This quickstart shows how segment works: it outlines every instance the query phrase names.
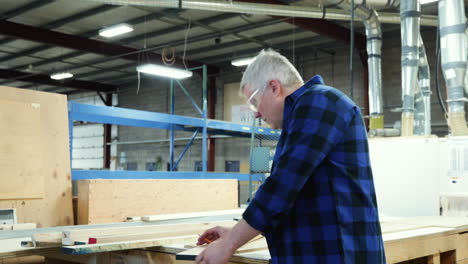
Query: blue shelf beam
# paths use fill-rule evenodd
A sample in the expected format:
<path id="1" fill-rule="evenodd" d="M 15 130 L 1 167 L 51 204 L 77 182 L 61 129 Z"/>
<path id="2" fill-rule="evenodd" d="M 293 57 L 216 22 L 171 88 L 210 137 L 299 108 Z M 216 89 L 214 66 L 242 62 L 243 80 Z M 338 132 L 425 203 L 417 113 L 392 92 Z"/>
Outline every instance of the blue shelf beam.
<path id="1" fill-rule="evenodd" d="M 170 130 L 173 125 L 174 130 L 185 131 L 189 131 L 193 132 L 198 129 L 207 127 L 207 134 L 227 135 L 241 137 L 249 137 L 253 130 L 252 126 L 216 120 L 167 114 L 154 112 L 114 107 L 89 105 L 73 102 L 69 102 L 69 121 L 83 121 L 107 124 L 127 126 L 131 126 Z M 269 136 L 272 138 L 279 138 L 281 131 L 268 128 L 256 127 L 254 132 L 258 136 Z"/>

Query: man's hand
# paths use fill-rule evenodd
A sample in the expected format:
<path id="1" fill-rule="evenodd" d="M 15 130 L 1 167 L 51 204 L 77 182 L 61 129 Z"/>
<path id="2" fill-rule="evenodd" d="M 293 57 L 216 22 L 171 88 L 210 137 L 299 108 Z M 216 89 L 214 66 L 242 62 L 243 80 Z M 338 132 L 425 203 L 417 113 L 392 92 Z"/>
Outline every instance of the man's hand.
<path id="1" fill-rule="evenodd" d="M 218 239 L 212 243 L 209 244 L 206 249 L 199 254 L 196 259 L 196 264 L 226 264 L 235 251 L 233 245 L 229 243 L 225 236 Z"/>
<path id="2" fill-rule="evenodd" d="M 198 239 L 197 245 L 201 245 L 207 243 L 209 244 L 206 249 L 199 254 L 196 259 L 196 264 L 226 264 L 237 249 L 238 248 L 260 233 L 260 232 L 251 227 L 244 219 L 241 219 L 232 229 L 223 227 L 216 227 L 206 230 Z"/>
<path id="3" fill-rule="evenodd" d="M 207 230 L 198 238 L 197 245 L 209 244 L 210 243 L 225 236 L 231 229 L 226 227 L 217 226 Z"/>

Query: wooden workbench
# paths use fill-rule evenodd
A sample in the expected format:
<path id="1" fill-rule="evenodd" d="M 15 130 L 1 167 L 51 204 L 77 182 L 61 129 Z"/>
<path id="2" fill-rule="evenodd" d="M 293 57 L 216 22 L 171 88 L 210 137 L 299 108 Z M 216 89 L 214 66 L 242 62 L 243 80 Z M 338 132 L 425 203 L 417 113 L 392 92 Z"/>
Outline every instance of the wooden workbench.
<path id="1" fill-rule="evenodd" d="M 468 264 L 468 218 L 438 217 L 415 217 L 411 218 L 391 219 L 382 219 L 381 223 L 386 252 L 387 264 L 399 263 L 411 260 L 418 260 L 418 263 L 445 263 Z M 179 264 L 194 262 L 186 260 L 196 256 L 197 249 L 188 249 L 187 246 L 193 246 L 197 235 L 188 235 L 157 240 L 137 240 L 90 245 L 60 247 L 19 249 L 11 245 L 9 249 L 0 251 L 0 258 L 19 256 L 41 255 L 46 257 L 51 264 L 53 259 L 60 260 L 59 264 L 65 261 L 71 261 L 81 263 L 173 263 Z M 242 253 L 235 254 L 231 260 L 232 263 L 241 263 L 256 264 L 269 263 L 269 254 L 263 239 L 255 242 L 243 249 Z M 126 226 L 131 225 L 137 226 L 143 223 L 123 223 L 114 225 Z M 160 222 L 161 229 L 166 229 L 168 223 L 175 224 L 171 222 Z M 0 236 L 0 243 L 9 243 L 14 240 L 7 241 Z M 218 216 L 216 220 L 232 219 L 232 215 L 224 219 Z M 193 222 L 206 222 L 207 219 L 197 219 Z M 23 240 L 24 238 L 15 238 L 17 242 Z M 186 225 L 187 221 L 177 221 Z M 71 227 L 62 227 L 62 231 Z M 95 229 L 97 226 L 88 226 Z M 212 224 L 217 224 L 213 219 Z M 42 232 L 39 228 L 37 232 Z"/>

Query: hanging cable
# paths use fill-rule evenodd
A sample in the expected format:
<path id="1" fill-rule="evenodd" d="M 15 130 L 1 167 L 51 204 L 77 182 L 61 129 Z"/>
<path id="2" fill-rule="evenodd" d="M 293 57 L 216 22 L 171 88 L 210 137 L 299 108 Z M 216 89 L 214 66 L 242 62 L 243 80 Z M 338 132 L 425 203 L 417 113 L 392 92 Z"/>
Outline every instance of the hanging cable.
<path id="1" fill-rule="evenodd" d="M 185 69 L 189 68 L 186 66 L 185 59 L 187 45 L 188 37 L 189 32 L 191 28 L 191 18 L 189 18 L 187 29 L 185 34 L 184 43 L 184 48 L 183 52 L 182 61 L 185 67 Z"/>
<path id="2" fill-rule="evenodd" d="M 353 64 L 354 44 L 354 16 L 355 12 L 354 11 L 355 7 L 354 4 L 354 0 L 351 0 L 351 6 L 350 13 L 351 11 L 350 30 L 350 61 L 349 65 L 350 73 L 350 97 L 353 101 L 354 99 L 354 84 L 353 86 L 354 80 L 354 73 Z"/>
<path id="3" fill-rule="evenodd" d="M 435 83 L 437 94 L 438 101 L 441 108 L 444 112 L 446 116 L 447 114 L 447 110 L 444 103 L 439 85 L 439 80 L 440 60 L 440 41 L 439 36 L 440 32 L 438 27 L 436 35 L 436 60 L 435 79 Z"/>

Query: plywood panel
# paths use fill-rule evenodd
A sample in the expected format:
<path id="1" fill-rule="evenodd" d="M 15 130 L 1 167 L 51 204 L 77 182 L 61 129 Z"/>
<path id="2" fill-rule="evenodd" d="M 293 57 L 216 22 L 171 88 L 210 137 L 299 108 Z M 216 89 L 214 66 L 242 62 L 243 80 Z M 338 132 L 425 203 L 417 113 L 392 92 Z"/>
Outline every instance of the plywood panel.
<path id="1" fill-rule="evenodd" d="M 38 133 L 42 144 L 42 148 L 39 152 L 42 158 L 42 169 L 34 174 L 43 179 L 43 184 L 38 184 L 38 188 L 44 188 L 43 194 L 41 199 L 18 199 L 0 200 L 0 208 L 17 208 L 17 218 L 19 223 L 37 223 L 38 227 L 42 227 L 64 225 L 69 225 L 73 224 L 70 166 L 69 155 L 69 147 L 67 98 L 63 95 L 0 86 L 0 100 L 18 103 L 29 104 L 36 104 L 40 106 L 40 122 L 36 124 Z M 13 148 L 21 148 L 31 144 L 31 139 L 26 136 L 23 140 L 12 145 Z M 20 161 L 27 167 L 30 161 L 29 159 Z M 11 141 L 11 138 L 0 138 L 0 142 Z M 7 124 L 2 124 L 2 128 Z"/>
<path id="2" fill-rule="evenodd" d="M 25 103 L 13 101 L 0 100 L 0 124 L 2 124 L 0 131 L 0 163 L 0 199 L 17 199 L 42 198 L 44 194 L 44 179 L 42 171 L 43 161 L 43 156 L 40 154 L 43 149 L 41 138 L 43 136 L 40 128 L 41 116 L 40 104 L 36 103 Z"/>
<path id="3" fill-rule="evenodd" d="M 205 179 L 183 180 L 82 180 L 78 181 L 78 224 L 89 224 L 119 222 L 125 221 L 127 216 L 165 214 L 187 212 L 232 209 L 238 208 L 238 195 L 237 180 L 221 180 Z"/>

